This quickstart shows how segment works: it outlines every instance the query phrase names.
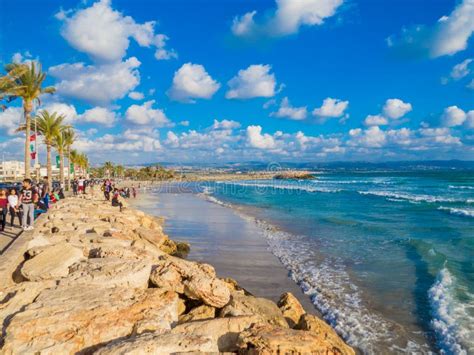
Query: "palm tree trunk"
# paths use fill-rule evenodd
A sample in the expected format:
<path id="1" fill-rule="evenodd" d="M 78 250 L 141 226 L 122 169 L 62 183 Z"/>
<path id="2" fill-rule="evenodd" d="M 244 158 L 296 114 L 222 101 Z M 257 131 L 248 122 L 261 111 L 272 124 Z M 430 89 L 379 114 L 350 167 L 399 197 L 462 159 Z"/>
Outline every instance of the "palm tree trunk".
<path id="1" fill-rule="evenodd" d="M 51 157 L 51 145 L 49 144 L 46 145 L 47 149 L 47 173 L 48 179 L 49 191 L 51 191 L 52 185 L 52 176 Z"/>
<path id="2" fill-rule="evenodd" d="M 71 180 L 70 171 L 70 167 L 71 163 L 70 158 L 70 146 L 68 149 L 68 176 L 66 190 L 69 191 L 70 187 Z"/>
<path id="3" fill-rule="evenodd" d="M 26 134 L 24 151 L 25 155 L 24 157 L 25 169 L 25 178 L 29 178 L 31 177 L 30 166 L 31 162 L 30 151 L 30 135 L 31 115 L 30 117 L 31 110 L 30 103 L 26 102 L 25 101 L 24 105 L 25 127 L 26 125 L 25 134 Z"/>
<path id="4" fill-rule="evenodd" d="M 60 157 L 60 177 L 61 187 L 64 187 L 64 182 L 65 184 L 64 177 L 64 153 L 62 150 L 58 152 Z"/>

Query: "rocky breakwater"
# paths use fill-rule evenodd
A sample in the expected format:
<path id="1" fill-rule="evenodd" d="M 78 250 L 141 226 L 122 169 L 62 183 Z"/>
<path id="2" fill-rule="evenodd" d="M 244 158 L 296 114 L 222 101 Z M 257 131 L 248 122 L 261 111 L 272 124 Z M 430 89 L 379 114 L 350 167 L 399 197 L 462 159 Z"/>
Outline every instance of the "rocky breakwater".
<path id="1" fill-rule="evenodd" d="M 14 270 L 11 275 L 0 275 L 4 281 L 0 290 L 1 354 L 161 354 L 191 352 L 204 352 L 208 353 L 229 352 L 260 354 L 280 353 L 331 354 L 354 354 L 353 349 L 346 345 L 328 325 L 316 317 L 306 313 L 293 295 L 285 293 L 278 304 L 266 299 L 254 297 L 232 280 L 219 278 L 211 265 L 189 261 L 179 257 L 188 246 L 174 242 L 163 233 L 162 220 L 128 208 L 121 213 L 107 203 L 86 198 L 69 198 L 54 206 L 47 215 L 41 218 L 25 245 L 22 259 L 5 257 L 3 261 L 14 260 L 16 264 L 1 270 Z"/>

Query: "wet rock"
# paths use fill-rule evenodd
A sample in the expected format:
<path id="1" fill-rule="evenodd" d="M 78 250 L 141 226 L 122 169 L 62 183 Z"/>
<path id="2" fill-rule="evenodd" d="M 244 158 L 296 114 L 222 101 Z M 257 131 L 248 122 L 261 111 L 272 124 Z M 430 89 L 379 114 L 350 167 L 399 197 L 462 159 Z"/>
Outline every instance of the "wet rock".
<path id="1" fill-rule="evenodd" d="M 6 334 L 2 350 L 3 354 L 24 353 L 61 354 L 83 351 L 90 352 L 100 345 L 115 339 L 146 331 L 165 331 L 171 329 L 171 324 L 177 321 L 177 293 L 155 289 L 148 289 L 144 290 L 120 287 L 112 288 L 84 285 L 77 286 L 60 287 L 42 291 L 36 300 L 23 311 L 15 315 L 6 329 Z"/>
<path id="2" fill-rule="evenodd" d="M 288 325 L 280 310 L 275 303 L 267 299 L 244 295 L 237 292 L 232 293 L 230 302 L 221 310 L 219 316 L 222 317 L 232 317 L 244 315 L 258 315 L 262 321 L 268 324 L 283 327 L 288 327 Z"/>
<path id="3" fill-rule="evenodd" d="M 293 328 L 297 325 L 302 315 L 306 313 L 304 309 L 300 303 L 293 294 L 288 292 L 281 295 L 278 305 L 283 315 L 287 321 L 289 326 Z"/>
<path id="4" fill-rule="evenodd" d="M 51 279 L 56 279 L 67 276 L 69 272 L 69 266 L 83 258 L 83 251 L 66 243 L 60 243 L 46 248 L 39 254 L 31 259 L 26 261 L 21 269 L 22 276 L 31 281 L 37 281 Z"/>

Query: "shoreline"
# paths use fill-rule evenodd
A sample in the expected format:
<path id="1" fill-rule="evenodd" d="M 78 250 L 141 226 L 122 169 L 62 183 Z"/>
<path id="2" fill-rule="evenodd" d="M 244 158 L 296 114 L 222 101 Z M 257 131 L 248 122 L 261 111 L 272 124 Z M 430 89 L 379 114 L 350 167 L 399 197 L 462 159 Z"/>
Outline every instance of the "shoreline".
<path id="1" fill-rule="evenodd" d="M 109 354 L 133 351 L 148 353 L 239 351 L 244 353 L 249 349 L 256 353 L 282 351 L 301 353 L 336 350 L 343 354 L 354 354 L 354 350 L 345 344 L 329 325 L 318 318 L 307 314 L 293 295 L 285 293 L 278 303 L 252 296 L 231 279 L 220 279 L 212 266 L 172 256 L 180 246 L 163 233 L 162 220 L 129 207 L 122 213 L 105 202 L 94 199 L 87 195 L 61 201 L 38 219 L 35 230 L 20 235 L 2 257 L 2 283 L 0 287 L 0 316 L 3 325 L 1 351 L 7 354 L 26 352 L 52 353 L 57 352 L 73 353 L 78 352 Z"/>

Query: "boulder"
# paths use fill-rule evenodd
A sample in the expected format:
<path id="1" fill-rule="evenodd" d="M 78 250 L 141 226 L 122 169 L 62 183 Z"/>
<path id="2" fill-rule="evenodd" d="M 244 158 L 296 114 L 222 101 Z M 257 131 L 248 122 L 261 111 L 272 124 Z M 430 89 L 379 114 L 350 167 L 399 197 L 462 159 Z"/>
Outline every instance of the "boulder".
<path id="1" fill-rule="evenodd" d="M 117 258 L 96 258 L 82 261 L 72 265 L 68 277 L 59 281 L 59 285 L 81 285 L 79 284 L 95 285 L 105 287 L 118 287 L 147 288 L 151 270 L 151 263 L 146 260 L 125 260 Z"/>
<path id="2" fill-rule="evenodd" d="M 238 334 L 243 331 L 250 328 L 254 324 L 259 323 L 259 318 L 252 316 L 239 316 L 241 317 L 219 318 L 210 320 L 196 321 L 181 324 L 172 329 L 170 333 L 177 334 L 193 335 L 195 336 L 210 337 L 217 346 L 220 352 L 231 352 L 237 350 L 237 344 Z"/>
<path id="3" fill-rule="evenodd" d="M 66 243 L 59 243 L 45 248 L 41 253 L 26 261 L 21 269 L 22 276 L 31 281 L 37 281 L 51 279 L 56 279 L 67 276 L 69 272 L 69 266 L 83 258 L 83 251 Z"/>
<path id="4" fill-rule="evenodd" d="M 173 267 L 169 264 L 161 265 L 154 266 L 150 276 L 150 282 L 157 287 L 171 290 L 180 294 L 184 294 L 184 286 L 182 282 L 182 276 L 177 269 Z"/>
<path id="5" fill-rule="evenodd" d="M 206 337 L 189 334 L 190 335 L 166 333 L 164 334 L 156 333 L 148 333 L 122 340 L 112 342 L 105 347 L 100 349 L 93 354 L 98 355 L 125 355 L 160 354 L 192 353 L 217 353 L 219 350 L 214 340 L 210 337 Z"/>
<path id="6" fill-rule="evenodd" d="M 320 338 L 316 335 L 310 332 L 277 327 L 269 325 L 256 325 L 244 331 L 239 334 L 237 343 L 240 352 L 251 354 L 318 354 L 333 355 L 340 354 L 337 348 L 330 343 Z"/>
<path id="7" fill-rule="evenodd" d="M 168 239 L 168 237 L 160 231 L 151 230 L 143 227 L 141 227 L 134 230 L 136 234 L 137 234 L 139 238 L 145 240 L 158 247 L 161 247 Z"/>
<path id="8" fill-rule="evenodd" d="M 304 309 L 300 303 L 292 293 L 287 292 L 283 294 L 278 302 L 278 306 L 280 309 L 283 315 L 287 321 L 290 327 L 293 328 L 297 325 L 302 315 L 306 313 Z"/>
<path id="9" fill-rule="evenodd" d="M 203 301 L 207 305 L 218 308 L 224 307 L 230 301 L 230 291 L 224 282 L 217 278 L 210 278 L 203 274 L 197 274 L 192 276 L 184 281 L 184 292 L 187 297 L 191 299 Z"/>
<path id="10" fill-rule="evenodd" d="M 179 323 L 183 323 L 192 321 L 201 320 L 211 319 L 215 318 L 216 313 L 216 309 L 213 307 L 206 305 L 202 305 L 192 309 L 190 312 L 179 317 Z"/>
<path id="11" fill-rule="evenodd" d="M 49 354 L 69 354 L 81 351 L 87 353 L 91 352 L 101 345 L 121 337 L 127 337 L 133 334 L 149 331 L 168 331 L 178 318 L 177 309 L 177 293 L 155 289 L 136 289 L 125 287 L 110 288 L 86 285 L 59 287 L 42 291 L 35 301 L 23 311 L 15 315 L 6 329 L 2 354 L 34 353 Z"/>
<path id="12" fill-rule="evenodd" d="M 331 326 L 330 326 L 324 321 L 313 315 L 306 314 L 301 317 L 299 322 L 295 328 L 308 331 L 317 336 L 322 340 L 330 344 L 339 351 L 338 354 L 349 355 L 355 354 L 354 350 L 343 341 Z"/>
<path id="13" fill-rule="evenodd" d="M 238 292 L 233 292 L 230 301 L 220 312 L 219 317 L 232 317 L 246 315 L 258 315 L 264 323 L 287 328 L 288 325 L 280 310 L 275 303 L 267 299 L 245 295 Z"/>

